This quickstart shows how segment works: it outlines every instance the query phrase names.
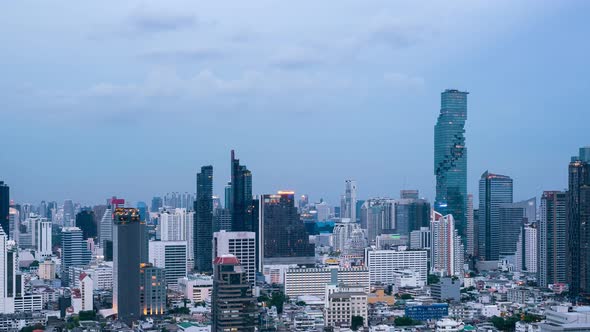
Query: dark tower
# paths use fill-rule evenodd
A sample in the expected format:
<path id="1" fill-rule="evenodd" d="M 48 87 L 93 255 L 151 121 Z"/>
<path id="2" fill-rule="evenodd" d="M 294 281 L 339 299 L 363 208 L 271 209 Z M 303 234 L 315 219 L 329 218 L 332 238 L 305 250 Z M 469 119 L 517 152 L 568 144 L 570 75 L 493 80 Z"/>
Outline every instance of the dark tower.
<path id="1" fill-rule="evenodd" d="M 0 225 L 6 235 L 8 239 L 10 235 L 9 224 L 9 209 L 10 207 L 9 186 L 2 181 L 0 181 Z"/>
<path id="2" fill-rule="evenodd" d="M 212 252 L 213 230 L 213 166 L 203 166 L 200 173 L 197 174 L 197 185 L 195 206 L 194 238 L 194 246 L 195 268 L 198 272 L 203 273 L 212 272 Z"/>
<path id="3" fill-rule="evenodd" d="M 95 216 L 93 211 L 89 208 L 85 208 L 76 215 L 76 226 L 82 230 L 83 234 L 83 239 L 85 240 L 89 238 L 93 238 L 97 236 L 97 226 L 95 222 Z"/>
<path id="4" fill-rule="evenodd" d="M 278 194 L 270 195 L 264 195 L 262 205 L 261 203 L 263 230 L 263 258 L 265 264 L 296 264 L 305 265 L 314 263 L 314 245 L 309 243 L 309 236 L 304 224 L 301 220 L 295 204 L 293 192 L 285 192 L 279 191 Z"/>
<path id="5" fill-rule="evenodd" d="M 231 152 L 231 190 L 232 198 L 231 203 L 232 227 L 231 231 L 251 231 L 256 232 L 255 226 L 256 222 L 253 217 L 258 217 L 252 215 L 255 209 L 252 194 L 252 174 L 245 165 L 240 165 L 239 159 L 234 158 L 236 157 L 233 149 Z"/>
<path id="6" fill-rule="evenodd" d="M 568 252 L 568 273 L 567 277 L 570 282 L 570 294 L 574 297 L 578 297 L 585 302 L 590 302 L 590 189 L 590 156 L 582 156 L 573 158 L 569 165 L 569 174 L 567 198 Z"/>
<path id="7" fill-rule="evenodd" d="M 140 270 L 144 263 L 148 262 L 148 242 L 145 222 L 141 221 L 138 210 L 133 208 L 116 208 L 114 212 L 114 236 L 113 243 L 114 263 L 113 280 L 114 284 L 113 291 L 113 307 L 117 313 L 119 319 L 129 324 L 136 320 L 140 319 L 142 313 L 141 300 L 141 275 Z"/>
<path id="8" fill-rule="evenodd" d="M 256 314 L 255 299 L 252 294 L 251 286 L 247 279 L 247 275 L 240 264 L 238 259 L 233 255 L 224 255 L 214 259 L 214 273 L 212 297 L 212 332 L 234 331 L 249 332 L 255 331 L 255 322 Z"/>

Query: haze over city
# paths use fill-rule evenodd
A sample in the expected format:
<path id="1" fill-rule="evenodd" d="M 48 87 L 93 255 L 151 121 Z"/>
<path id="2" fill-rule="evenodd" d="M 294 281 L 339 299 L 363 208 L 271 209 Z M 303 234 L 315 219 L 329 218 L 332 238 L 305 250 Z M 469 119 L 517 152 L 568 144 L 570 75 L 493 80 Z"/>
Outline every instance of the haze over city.
<path id="1" fill-rule="evenodd" d="M 21 1 L 3 4 L 0 13 L 2 54 L 0 58 L 0 114 L 4 128 L 0 137 L 2 180 L 11 185 L 11 199 L 21 202 L 73 199 L 83 204 L 96 204 L 115 194 L 134 202 L 173 191 L 195 192 L 195 174 L 201 165 L 215 165 L 214 193 L 221 195 L 229 178 L 229 150 L 236 149 L 238 158 L 254 173 L 253 193 L 260 194 L 288 188 L 337 205 L 344 178 L 357 180 L 359 197 L 380 196 L 397 197 L 399 189 L 419 189 L 422 195 L 434 201 L 433 130 L 440 108 L 440 93 L 449 87 L 469 92 L 466 143 L 469 153 L 467 188 L 477 196 L 478 177 L 487 169 L 514 178 L 515 201 L 539 195 L 544 190 L 563 190 L 567 185 L 567 164 L 579 147 L 588 144 L 588 87 L 590 46 L 587 42 L 589 2 L 579 1 L 412 2 L 382 1 L 301 2 L 285 4 L 268 1 L 234 3 L 169 1 L 163 2 L 37 3 Z"/>

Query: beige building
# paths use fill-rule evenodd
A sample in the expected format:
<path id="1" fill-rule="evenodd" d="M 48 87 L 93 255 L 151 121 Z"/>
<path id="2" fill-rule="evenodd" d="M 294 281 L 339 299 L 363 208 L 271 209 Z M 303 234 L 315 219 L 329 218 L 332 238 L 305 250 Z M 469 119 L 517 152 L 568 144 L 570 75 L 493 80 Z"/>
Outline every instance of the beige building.
<path id="1" fill-rule="evenodd" d="M 56 273 L 56 266 L 55 262 L 51 261 L 44 261 L 39 264 L 38 271 L 38 275 L 40 279 L 47 280 L 51 280 L 55 279 Z"/>

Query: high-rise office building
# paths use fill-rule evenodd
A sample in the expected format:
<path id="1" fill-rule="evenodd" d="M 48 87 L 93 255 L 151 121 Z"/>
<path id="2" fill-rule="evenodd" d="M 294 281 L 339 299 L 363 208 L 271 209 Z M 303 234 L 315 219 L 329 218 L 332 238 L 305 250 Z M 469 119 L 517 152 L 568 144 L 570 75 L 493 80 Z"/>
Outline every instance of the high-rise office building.
<path id="1" fill-rule="evenodd" d="M 140 215 L 140 219 L 143 221 L 148 221 L 149 216 L 148 211 L 148 207 L 146 203 L 142 201 L 138 201 L 136 205 Z"/>
<path id="2" fill-rule="evenodd" d="M 164 269 L 166 284 L 174 286 L 178 285 L 178 279 L 187 276 L 187 241 L 149 241 L 149 262 L 155 266 Z"/>
<path id="3" fill-rule="evenodd" d="M 590 157 L 588 148 L 581 148 L 579 156 L 573 158 L 569 165 L 569 170 L 567 200 L 567 228 L 568 232 L 567 236 L 568 244 L 567 256 L 568 278 L 570 282 L 570 294 L 587 302 L 590 301 L 590 192 Z"/>
<path id="4" fill-rule="evenodd" d="M 230 209 L 232 205 L 232 193 L 231 189 L 232 189 L 231 181 L 227 183 L 224 188 L 224 206 L 222 206 L 226 209 Z"/>
<path id="5" fill-rule="evenodd" d="M 258 232 L 258 220 L 257 205 L 252 195 L 252 174 L 245 165 L 240 165 L 239 159 L 236 159 L 233 149 L 231 152 L 231 191 L 232 197 L 231 201 L 232 227 L 231 231 L 251 231 Z"/>
<path id="6" fill-rule="evenodd" d="M 566 232 L 567 224 L 566 218 L 567 214 L 567 193 L 562 191 L 544 191 L 542 195 L 540 204 L 538 240 L 539 250 L 538 280 L 541 287 L 546 287 L 550 284 L 567 282 L 567 269 L 566 265 L 567 245 L 567 236 Z"/>
<path id="7" fill-rule="evenodd" d="M 539 248 L 538 241 L 539 237 L 538 232 L 538 223 L 530 223 L 522 226 L 516 246 L 515 263 L 515 270 L 520 272 L 537 273 L 539 264 Z"/>
<path id="8" fill-rule="evenodd" d="M 366 225 L 368 239 L 369 243 L 373 243 L 375 241 L 376 237 L 382 234 L 392 234 L 396 225 L 395 219 L 396 215 L 395 209 L 396 207 L 396 200 L 385 198 L 373 198 L 365 201 L 361 209 L 361 225 Z"/>
<path id="9" fill-rule="evenodd" d="M 150 212 L 154 212 L 154 213 L 158 212 L 161 207 L 163 207 L 163 201 L 161 197 L 153 197 L 152 200 L 150 208 Z"/>
<path id="10" fill-rule="evenodd" d="M 371 248 L 365 248 L 365 263 L 369 270 L 371 284 L 379 282 L 386 285 L 395 283 L 395 272 L 406 270 L 410 270 L 418 275 L 418 281 L 421 285 L 425 285 L 427 280 L 427 250 L 378 250 Z"/>
<path id="11" fill-rule="evenodd" d="M 280 191 L 276 194 L 271 194 L 263 195 L 260 210 L 260 215 L 262 227 L 260 236 L 263 242 L 260 248 L 260 257 L 265 265 L 295 264 L 302 265 L 313 265 L 315 261 L 315 254 L 314 245 L 309 243 L 309 235 L 302 221 L 295 205 L 295 196 L 294 192 Z"/>
<path id="12" fill-rule="evenodd" d="M 341 253 L 344 253 L 347 244 L 352 234 L 355 230 L 360 228 L 359 224 L 353 222 L 348 218 L 344 219 L 341 219 L 341 222 L 335 224 L 333 230 L 333 250 Z"/>
<path id="13" fill-rule="evenodd" d="M 113 216 L 114 223 L 113 242 L 113 308 L 117 314 L 119 319 L 129 324 L 140 318 L 142 313 L 141 300 L 141 278 L 140 269 L 143 263 L 148 263 L 148 242 L 145 222 L 141 221 L 138 210 L 133 208 L 115 208 Z"/>
<path id="14" fill-rule="evenodd" d="M 186 240 L 186 233 L 187 213 L 186 209 L 180 208 L 174 209 L 163 209 L 159 216 L 159 220 L 160 240 L 165 241 L 182 241 Z"/>
<path id="15" fill-rule="evenodd" d="M 14 240 L 17 244 L 19 243 L 20 227 L 21 223 L 20 222 L 20 212 L 16 209 L 12 207 L 9 210 L 9 229 L 11 230 L 9 238 L 10 240 Z"/>
<path id="16" fill-rule="evenodd" d="M 214 212 L 214 217 L 213 221 L 214 225 L 214 232 L 221 231 L 221 230 L 230 231 L 232 227 L 231 220 L 231 213 L 229 209 L 225 208 L 221 208 L 219 209 L 215 209 Z"/>
<path id="17" fill-rule="evenodd" d="M 222 231 L 213 233 L 213 246 L 212 251 L 213 257 L 218 257 L 229 254 L 237 257 L 243 270 L 246 274 L 248 282 L 253 285 L 255 281 L 257 265 L 256 236 L 255 232 L 227 232 L 222 230 Z"/>
<path id="18" fill-rule="evenodd" d="M 80 212 L 76 214 L 75 221 L 75 226 L 81 229 L 83 233 L 83 239 L 93 238 L 97 236 L 97 226 L 95 223 L 95 219 L 94 212 L 89 208 L 84 208 Z"/>
<path id="19" fill-rule="evenodd" d="M 456 222 L 458 231 L 460 236 L 465 237 L 467 206 L 467 150 L 465 142 L 465 124 L 467 117 L 467 92 L 446 89 L 441 95 L 441 110 L 435 127 L 434 144 L 434 173 L 436 177 L 436 197 L 434 209 L 444 215 L 452 214 Z"/>
<path id="20" fill-rule="evenodd" d="M 10 238 L 9 219 L 10 200 L 9 191 L 9 186 L 2 181 L 0 181 L 0 226 L 3 229 L 6 236 Z"/>
<path id="21" fill-rule="evenodd" d="M 463 272 L 464 252 L 462 241 L 455 227 L 455 223 L 452 215 L 444 215 L 434 211 L 430 225 L 431 237 L 432 244 L 431 249 L 431 270 L 434 274 L 438 274 L 442 276 L 461 276 Z"/>
<path id="22" fill-rule="evenodd" d="M 419 230 L 420 228 L 429 226 L 430 220 L 430 211 L 431 209 L 430 204 L 426 199 L 407 198 L 403 198 L 395 202 L 395 233 L 402 235 L 409 236 L 412 231 Z"/>
<path id="23" fill-rule="evenodd" d="M 248 282 L 246 273 L 241 266 L 239 260 L 233 255 L 223 255 L 214 259 L 214 273 L 212 297 L 212 332 L 221 332 L 232 331 L 251 332 L 255 331 L 256 324 L 255 320 L 257 316 L 256 311 L 255 299 L 252 294 L 251 284 Z"/>
<path id="24" fill-rule="evenodd" d="M 466 215 L 466 232 L 465 236 L 466 240 L 466 252 L 469 257 L 476 257 L 477 249 L 476 251 L 477 244 L 476 235 L 477 235 L 476 231 L 476 227 L 474 218 L 473 201 L 473 194 L 468 194 L 467 206 Z"/>
<path id="25" fill-rule="evenodd" d="M 83 238 L 83 231 L 77 227 L 64 227 L 61 231 L 61 247 L 62 251 L 61 256 L 62 280 L 65 281 L 71 279 L 69 275 L 71 267 L 75 267 L 87 265 L 90 261 L 91 257 L 91 252 L 88 250 L 87 245 Z"/>
<path id="26" fill-rule="evenodd" d="M 345 193 L 342 197 L 341 202 L 340 218 L 349 218 L 352 222 L 356 222 L 357 214 L 356 208 L 357 198 L 357 188 L 356 181 L 352 180 L 345 180 Z"/>
<path id="27" fill-rule="evenodd" d="M 71 199 L 67 199 L 64 201 L 63 210 L 63 218 L 64 226 L 73 226 L 73 222 L 75 219 L 75 209 L 73 201 Z"/>
<path id="28" fill-rule="evenodd" d="M 166 313 L 167 290 L 166 286 L 165 273 L 164 269 L 156 267 L 149 263 L 144 263 L 140 265 L 140 282 L 141 286 L 140 293 L 140 301 L 141 311 L 143 316 L 159 316 Z"/>
<path id="29" fill-rule="evenodd" d="M 530 198 L 530 199 L 518 202 L 501 204 L 499 208 L 500 222 L 500 257 L 506 257 L 514 255 L 517 249 L 516 245 L 524 225 L 536 221 L 536 198 Z"/>
<path id="30" fill-rule="evenodd" d="M 404 190 L 400 190 L 400 198 L 403 199 L 419 199 L 419 191 L 414 189 L 409 189 L 411 190 L 406 189 Z"/>
<path id="31" fill-rule="evenodd" d="M 38 232 L 35 237 L 35 242 L 33 243 L 38 253 L 41 257 L 50 257 L 52 254 L 52 222 L 44 218 L 37 218 L 36 221 L 37 224 L 34 229 Z"/>
<path id="32" fill-rule="evenodd" d="M 16 272 L 18 268 L 18 261 L 17 257 L 18 251 L 16 248 L 11 248 L 8 242 L 8 238 L 2 228 L 0 228 L 0 313 L 5 314 L 14 313 L 15 309 L 15 299 L 17 291 Z"/>
<path id="33" fill-rule="evenodd" d="M 499 260 L 500 256 L 501 239 L 500 234 L 501 230 L 500 205 L 513 202 L 513 180 L 508 176 L 490 173 L 487 171 L 482 174 L 479 183 L 479 213 L 478 228 L 479 256 L 481 260 L 490 261 Z"/>
<path id="34" fill-rule="evenodd" d="M 197 196 L 195 202 L 195 212 L 194 232 L 193 234 L 195 247 L 194 245 L 195 268 L 198 272 L 205 273 L 212 272 L 212 251 L 213 229 L 213 166 L 203 166 L 200 173 L 197 174 L 196 187 Z"/>

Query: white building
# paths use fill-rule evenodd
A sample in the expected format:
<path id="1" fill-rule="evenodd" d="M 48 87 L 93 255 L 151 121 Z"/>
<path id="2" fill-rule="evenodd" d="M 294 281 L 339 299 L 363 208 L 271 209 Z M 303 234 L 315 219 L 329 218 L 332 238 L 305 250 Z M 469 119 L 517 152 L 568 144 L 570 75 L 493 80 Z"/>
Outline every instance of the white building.
<path id="1" fill-rule="evenodd" d="M 325 297 L 325 286 L 330 283 L 334 273 L 339 283 L 348 285 L 364 287 L 365 292 L 369 292 L 370 287 L 369 276 L 369 271 L 365 268 L 335 268 L 298 268 L 288 269 L 285 273 L 285 294 L 292 298 L 305 295 L 321 297 Z"/>
<path id="2" fill-rule="evenodd" d="M 334 251 L 344 252 L 347 243 L 350 238 L 353 231 L 360 228 L 358 223 L 352 222 L 347 218 L 342 218 L 340 222 L 335 224 L 333 231 L 333 235 Z"/>
<path id="3" fill-rule="evenodd" d="M 515 256 L 515 270 L 519 272 L 537 273 L 538 255 L 538 230 L 536 224 L 523 225 L 525 226 L 521 230 L 517 244 L 517 248 Z"/>
<path id="4" fill-rule="evenodd" d="M 429 227 L 420 227 L 420 229 L 418 230 L 411 231 L 410 236 L 410 249 L 416 249 L 431 250 L 431 233 Z"/>
<path id="5" fill-rule="evenodd" d="M 37 218 L 37 225 L 38 233 L 36 236 L 35 246 L 38 254 L 42 257 L 50 257 L 52 254 L 52 222 L 44 218 Z"/>
<path id="6" fill-rule="evenodd" d="M 99 246 L 105 249 L 105 241 L 113 241 L 113 211 L 111 208 L 107 208 L 99 224 L 98 234 Z"/>
<path id="7" fill-rule="evenodd" d="M 254 284 L 256 275 L 256 234 L 253 232 L 227 232 L 223 230 L 222 231 L 213 233 L 213 246 L 212 251 L 213 257 L 218 257 L 229 254 L 233 255 L 237 257 L 242 267 L 247 274 L 248 281 Z"/>
<path id="8" fill-rule="evenodd" d="M 432 241 L 431 250 L 431 270 L 433 274 L 437 274 L 443 276 L 463 276 L 464 251 L 461 238 L 455 228 L 455 222 L 453 216 L 449 214 L 445 216 L 433 210 L 430 227 Z"/>
<path id="9" fill-rule="evenodd" d="M 330 218 L 331 210 L 329 205 L 325 202 L 315 203 L 315 209 L 317 213 L 317 220 L 320 221 L 325 221 L 329 219 Z"/>
<path id="10" fill-rule="evenodd" d="M 590 307 L 586 306 L 574 307 L 570 308 L 566 306 L 555 306 L 545 311 L 546 318 L 545 323 L 540 324 L 539 332 L 570 331 L 590 331 Z"/>
<path id="11" fill-rule="evenodd" d="M 291 268 L 297 268 L 297 265 L 286 265 L 264 265 L 263 269 L 263 273 L 266 283 L 271 284 L 284 284 L 285 276 L 286 271 Z"/>
<path id="12" fill-rule="evenodd" d="M 45 260 L 39 264 L 38 272 L 37 272 L 39 279 L 46 280 L 51 280 L 55 279 L 57 270 L 56 269 L 56 263 L 50 260 Z"/>
<path id="13" fill-rule="evenodd" d="M 400 250 L 376 250 L 373 248 L 367 248 L 365 251 L 365 261 L 369 271 L 371 284 L 379 283 L 386 284 L 394 284 L 394 272 L 407 269 L 418 272 L 420 276 L 420 283 L 425 284 L 427 279 L 427 252 L 424 250 L 404 250 L 404 247 L 400 247 Z"/>
<path id="14" fill-rule="evenodd" d="M 10 295 L 7 288 L 10 286 L 14 291 L 16 289 L 16 283 L 15 272 L 17 268 L 17 254 L 13 247 L 13 241 L 8 241 L 7 237 L 0 226 L 0 313 L 15 313 L 15 303 L 14 292 Z M 11 281 L 12 285 L 7 284 Z"/>
<path id="15" fill-rule="evenodd" d="M 394 199 L 386 198 L 373 198 L 366 201 L 361 208 L 361 225 L 367 229 L 367 234 L 369 243 L 373 243 L 378 235 L 382 234 L 386 231 L 390 231 L 396 228 L 396 219 L 395 221 L 396 213 L 395 211 L 396 207 L 396 202 Z"/>
<path id="16" fill-rule="evenodd" d="M 93 280 L 87 274 L 83 273 L 79 276 L 80 284 L 80 288 L 76 288 L 72 289 L 72 305 L 74 313 L 77 314 L 81 311 L 93 311 L 93 293 L 94 289 L 93 284 Z"/>
<path id="17" fill-rule="evenodd" d="M 351 222 L 356 222 L 357 216 L 356 206 L 357 198 L 357 190 L 356 181 L 352 180 L 345 180 L 345 193 L 342 197 L 341 203 L 340 218 L 347 218 L 353 221 Z"/>
<path id="18" fill-rule="evenodd" d="M 363 318 L 364 326 L 368 326 L 368 296 L 363 287 L 353 287 L 344 285 L 328 284 L 326 287 L 324 316 L 325 326 L 342 327 L 351 327 L 352 316 L 359 316 Z"/>
<path id="19" fill-rule="evenodd" d="M 435 326 L 435 331 L 438 332 L 456 332 L 463 331 L 464 327 L 464 326 L 463 322 L 454 320 L 449 318 L 444 318 L 442 319 L 437 321 Z"/>
<path id="20" fill-rule="evenodd" d="M 179 278 L 187 277 L 187 245 L 186 241 L 149 241 L 149 262 L 153 264 L 156 267 L 163 268 L 165 271 L 167 285 L 171 285 L 173 286 L 177 285 Z"/>
<path id="21" fill-rule="evenodd" d="M 179 291 L 183 293 L 184 297 L 194 302 L 205 302 L 210 300 L 212 291 L 213 284 L 213 280 L 211 276 L 199 275 L 189 275 L 188 277 L 180 278 L 178 282 Z"/>
<path id="22" fill-rule="evenodd" d="M 177 208 L 170 210 L 163 210 L 160 214 L 159 219 L 159 223 L 160 237 L 161 241 L 187 241 L 186 233 L 187 211 L 183 208 Z"/>

